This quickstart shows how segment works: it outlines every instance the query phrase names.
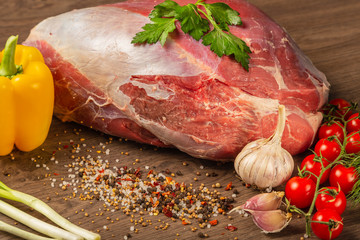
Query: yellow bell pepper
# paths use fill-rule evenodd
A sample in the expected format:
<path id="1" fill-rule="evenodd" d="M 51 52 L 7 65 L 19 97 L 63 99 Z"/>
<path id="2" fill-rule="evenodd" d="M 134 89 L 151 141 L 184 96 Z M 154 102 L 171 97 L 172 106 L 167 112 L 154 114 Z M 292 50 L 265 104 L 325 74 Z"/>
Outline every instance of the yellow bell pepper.
<path id="1" fill-rule="evenodd" d="M 48 67 L 45 65 L 43 57 L 39 50 L 35 48 L 21 45 L 17 45 L 18 36 L 11 36 L 6 43 L 4 50 L 0 54 L 1 63 L 0 68 L 0 156 L 7 155 L 12 152 L 15 143 L 16 148 L 25 152 L 30 151 L 40 146 L 45 140 L 48 134 L 52 119 L 54 103 L 54 88 L 52 75 Z"/>

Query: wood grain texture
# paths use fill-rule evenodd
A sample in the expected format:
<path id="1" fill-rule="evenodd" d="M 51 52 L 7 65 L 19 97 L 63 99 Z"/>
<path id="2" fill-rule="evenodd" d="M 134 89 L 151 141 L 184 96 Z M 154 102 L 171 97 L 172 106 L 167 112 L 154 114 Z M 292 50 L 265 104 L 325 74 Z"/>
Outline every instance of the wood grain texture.
<path id="1" fill-rule="evenodd" d="M 218 216 L 219 224 L 209 229 L 202 229 L 192 232 L 191 227 L 198 227 L 196 223 L 185 226 L 179 221 L 173 222 L 162 214 L 158 216 L 143 216 L 147 220 L 151 220 L 153 225 L 145 227 L 137 226 L 139 233 L 132 233 L 129 228 L 135 224 L 130 222 L 131 217 L 127 216 L 120 211 L 109 212 L 102 201 L 80 201 L 78 197 L 73 198 L 71 189 L 63 190 L 57 185 L 63 180 L 68 180 L 69 173 L 67 165 L 72 163 L 76 157 L 101 155 L 103 159 L 107 159 L 111 166 L 125 166 L 140 167 L 149 166 L 159 171 L 167 169 L 173 172 L 181 170 L 184 176 L 176 176 L 176 180 L 197 186 L 203 183 L 210 188 L 212 184 L 219 182 L 223 186 L 232 181 L 239 192 L 234 205 L 240 204 L 258 192 L 251 188 L 244 187 L 235 176 L 232 163 L 219 164 L 211 161 L 195 159 L 174 149 L 154 149 L 153 147 L 112 138 L 108 136 L 73 123 L 63 123 L 54 118 L 49 135 L 43 146 L 29 153 L 15 151 L 12 156 L 0 157 L 0 179 L 11 187 L 41 198 L 61 214 L 73 222 L 93 231 L 99 230 L 103 239 L 122 239 L 127 233 L 131 233 L 133 239 L 196 239 L 199 232 L 207 233 L 211 239 L 275 239 L 300 239 L 304 233 L 304 219 L 294 218 L 290 225 L 280 233 L 268 235 L 262 234 L 249 217 L 245 218 L 233 213 L 231 221 L 225 216 Z M 251 0 L 251 2 L 260 8 L 286 29 L 300 47 L 319 69 L 325 73 L 332 86 L 330 98 L 340 97 L 360 103 L 360 43 L 360 1 L 356 0 L 339 1 L 335 0 L 274 0 L 270 1 L 260 0 Z M 113 0 L 12 0 L 2 2 L 0 10 L 0 45 L 3 45 L 10 34 L 18 34 L 20 42 L 25 40 L 31 28 L 44 19 L 73 9 L 117 2 Z M 344 229 L 340 239 L 360 239 L 360 209 L 348 206 L 344 214 Z M 20 204 L 11 202 L 16 206 L 44 220 L 46 218 Z M 155 230 L 154 226 L 159 226 L 162 222 L 171 224 L 167 230 Z M 0 239 L 8 240 L 17 238 L 0 231 Z M 224 229 L 230 223 L 239 228 L 234 233 Z M 15 222 L 0 214 L 0 220 L 13 224 Z M 81 148 L 79 153 L 73 152 L 73 146 L 78 144 Z M 205 177 L 207 173 L 217 172 L 217 177 Z M 303 155 L 294 157 L 298 165 Z M 229 196 L 232 192 L 227 192 L 221 189 L 222 194 Z M 110 149 L 110 155 L 104 154 L 104 149 Z M 56 179 L 55 187 L 51 186 L 52 179 Z M 135 213 L 134 219 L 141 219 Z M 189 166 L 183 166 L 183 162 L 187 162 Z M 54 154 L 56 160 L 50 160 Z M 103 226 L 108 226 L 109 230 L 105 230 Z M 85 212 L 90 215 L 85 218 Z M 21 228 L 27 228 L 18 223 Z M 199 181 L 194 181 L 195 176 Z M 200 176 L 195 175 L 200 172 Z"/>

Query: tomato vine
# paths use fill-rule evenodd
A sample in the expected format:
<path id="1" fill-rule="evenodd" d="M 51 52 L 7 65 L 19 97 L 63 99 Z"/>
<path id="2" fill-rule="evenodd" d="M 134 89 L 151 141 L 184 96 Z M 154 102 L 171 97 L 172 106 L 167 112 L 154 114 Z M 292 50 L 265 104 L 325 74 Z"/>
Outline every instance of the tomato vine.
<path id="1" fill-rule="evenodd" d="M 338 98 L 330 101 L 323 109 L 323 123 L 319 129 L 318 136 L 318 140 L 311 155 L 307 156 L 303 161 L 301 165 L 301 169 L 298 169 L 298 175 L 290 179 L 285 187 L 286 202 L 288 211 L 293 212 L 297 212 L 305 217 L 306 225 L 306 232 L 305 236 L 311 236 L 312 232 L 319 237 L 324 237 L 324 239 L 333 239 L 341 233 L 343 225 L 342 219 L 340 216 L 342 212 L 331 213 L 329 209 L 320 209 L 314 214 L 320 199 L 330 199 L 330 201 L 340 201 L 343 209 L 346 204 L 346 199 L 341 201 L 337 200 L 341 194 L 346 194 L 347 199 L 351 199 L 354 204 L 360 204 L 360 198 L 360 122 L 359 113 L 355 113 L 358 107 L 358 103 L 350 103 L 343 99 Z M 296 189 L 292 186 L 306 181 L 310 187 L 312 181 L 315 187 L 301 188 Z M 329 182 L 330 186 L 320 187 Z M 319 220 L 321 215 L 324 220 Z M 298 204 L 306 202 L 309 204 Z"/>

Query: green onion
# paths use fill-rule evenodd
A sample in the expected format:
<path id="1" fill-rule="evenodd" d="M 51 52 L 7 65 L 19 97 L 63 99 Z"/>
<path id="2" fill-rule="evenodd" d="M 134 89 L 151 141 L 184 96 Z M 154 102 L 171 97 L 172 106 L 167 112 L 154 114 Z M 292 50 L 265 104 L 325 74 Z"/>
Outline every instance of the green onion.
<path id="1" fill-rule="evenodd" d="M 59 239 L 72 239 L 77 240 L 84 239 L 80 237 L 62 229 L 49 224 L 38 219 L 20 210 L 5 202 L 0 200 L 0 212 L 12 218 L 17 221 L 22 223 L 33 229 L 46 235 L 49 236 Z"/>
<path id="2" fill-rule="evenodd" d="M 56 227 L 44 222 L 37 219 L 26 213 L 21 211 L 7 203 L 0 201 L 0 212 L 48 236 L 57 238 L 72 239 L 78 239 L 99 240 L 101 237 L 97 234 L 84 229 L 72 223 L 60 215 L 44 202 L 37 198 L 27 194 L 12 189 L 8 187 L 2 182 L 0 180 L 0 197 L 20 202 L 34 209 L 42 214 L 47 217 L 63 229 Z"/>
<path id="3" fill-rule="evenodd" d="M 7 232 L 22 238 L 24 239 L 33 240 L 31 239 L 44 240 L 54 240 L 54 238 L 49 238 L 40 236 L 26 231 L 13 226 L 6 223 L 2 221 L 0 221 L 0 230 L 3 231 Z"/>

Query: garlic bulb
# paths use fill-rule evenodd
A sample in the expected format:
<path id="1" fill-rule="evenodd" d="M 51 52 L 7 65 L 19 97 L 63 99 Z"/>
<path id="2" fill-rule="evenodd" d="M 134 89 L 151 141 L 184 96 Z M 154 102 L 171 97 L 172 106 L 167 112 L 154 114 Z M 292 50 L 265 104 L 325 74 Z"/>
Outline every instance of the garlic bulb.
<path id="1" fill-rule="evenodd" d="M 253 184 L 260 188 L 270 188 L 278 186 L 290 178 L 294 167 L 294 160 L 289 152 L 282 148 L 281 144 L 281 140 L 285 125 L 286 116 L 285 115 L 285 106 L 279 104 L 278 113 L 278 123 L 274 134 L 270 137 L 266 139 L 261 139 L 248 143 L 237 156 L 235 160 L 234 165 L 236 171 L 243 181 L 249 184 Z"/>

